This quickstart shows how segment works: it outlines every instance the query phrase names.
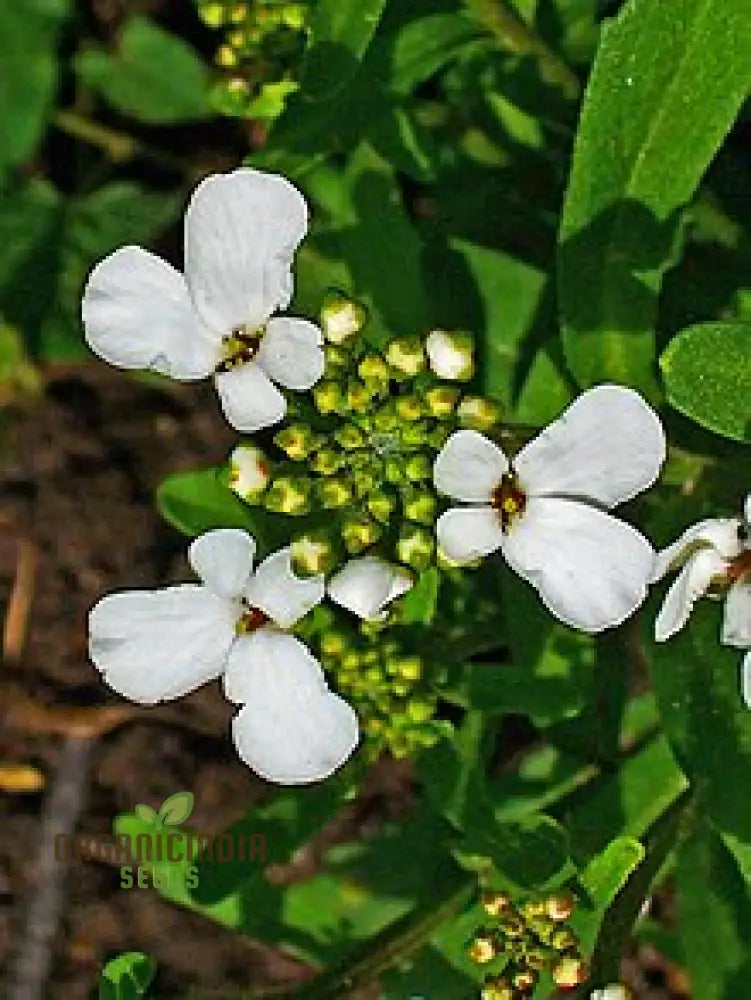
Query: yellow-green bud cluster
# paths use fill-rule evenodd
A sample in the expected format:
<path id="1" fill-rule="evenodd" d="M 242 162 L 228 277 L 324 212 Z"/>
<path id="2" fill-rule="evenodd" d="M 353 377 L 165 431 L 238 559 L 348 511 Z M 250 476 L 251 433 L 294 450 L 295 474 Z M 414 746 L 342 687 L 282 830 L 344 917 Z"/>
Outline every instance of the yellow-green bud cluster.
<path id="1" fill-rule="evenodd" d="M 304 0 L 196 0 L 198 14 L 207 26 L 223 32 L 223 38 L 216 51 L 214 60 L 221 74 L 212 91 L 212 100 L 217 112 L 233 116 L 272 120 L 280 114 L 287 98 L 298 86 L 295 75 L 301 61 L 307 38 L 310 15 L 310 4 Z"/>
<path id="2" fill-rule="evenodd" d="M 484 893 L 481 902 L 487 918 L 467 946 L 467 954 L 474 963 L 490 967 L 494 962 L 497 968 L 489 974 L 480 993 L 481 1000 L 520 1000 L 532 994 L 543 971 L 549 972 L 557 986 L 564 990 L 572 989 L 587 981 L 588 966 L 581 954 L 577 937 L 567 925 L 575 906 L 575 899 L 568 891 L 515 903 L 507 892 L 489 891 Z"/>
<path id="3" fill-rule="evenodd" d="M 459 426 L 473 426 L 489 432 L 497 423 L 500 415 L 496 403 L 481 397 L 463 394 L 459 385 L 441 381 L 431 370 L 425 338 L 396 337 L 379 350 L 369 348 L 359 335 L 367 319 L 363 306 L 338 292 L 328 295 L 321 312 L 321 324 L 326 336 L 324 377 L 313 387 L 307 401 L 300 393 L 289 402 L 287 421 L 272 436 L 281 456 L 271 463 L 272 473 L 263 494 L 249 494 L 248 501 L 264 504 L 269 511 L 295 516 L 325 512 L 329 543 L 345 556 L 361 556 L 376 545 L 383 557 L 421 573 L 436 560 L 435 525 L 440 505 L 433 484 L 433 462 L 450 434 Z"/>
<path id="4" fill-rule="evenodd" d="M 438 678 L 433 677 L 429 666 L 420 656 L 406 652 L 394 641 L 384 641 L 382 634 L 364 629 L 359 637 L 331 628 L 319 637 L 321 663 L 334 680 L 335 687 L 357 710 L 365 737 L 365 751 L 373 760 L 385 749 L 398 758 L 409 756 L 421 748 L 432 746 L 445 734 L 446 724 L 436 718 L 438 699 L 435 689 Z"/>

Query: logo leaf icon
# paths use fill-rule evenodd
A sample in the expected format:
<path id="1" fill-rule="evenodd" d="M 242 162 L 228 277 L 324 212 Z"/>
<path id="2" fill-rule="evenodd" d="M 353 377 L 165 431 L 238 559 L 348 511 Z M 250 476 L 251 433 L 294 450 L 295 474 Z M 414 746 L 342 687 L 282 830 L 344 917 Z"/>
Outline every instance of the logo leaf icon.
<path id="1" fill-rule="evenodd" d="M 194 802 L 194 796 L 192 792 L 186 791 L 175 793 L 167 798 L 162 804 L 159 810 L 158 818 L 164 825 L 171 826 L 178 825 L 187 820 L 193 810 Z"/>
<path id="2" fill-rule="evenodd" d="M 155 826 L 158 818 L 156 811 L 150 806 L 146 804 L 136 804 L 134 808 L 135 813 L 146 825 Z"/>

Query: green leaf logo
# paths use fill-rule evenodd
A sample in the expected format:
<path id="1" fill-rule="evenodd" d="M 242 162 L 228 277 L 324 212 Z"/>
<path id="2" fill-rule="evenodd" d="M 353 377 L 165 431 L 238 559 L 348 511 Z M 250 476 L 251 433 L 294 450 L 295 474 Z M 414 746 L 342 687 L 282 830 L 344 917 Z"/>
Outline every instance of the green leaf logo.
<path id="1" fill-rule="evenodd" d="M 146 804 L 136 804 L 134 810 L 139 819 L 146 824 L 151 826 L 155 826 L 157 822 L 158 816 L 155 810 L 150 806 Z"/>
<path id="2" fill-rule="evenodd" d="M 167 798 L 162 804 L 159 810 L 158 817 L 162 824 L 168 826 L 173 826 L 178 825 L 186 821 L 192 812 L 194 804 L 194 796 L 192 792 L 186 791 L 175 793 Z"/>

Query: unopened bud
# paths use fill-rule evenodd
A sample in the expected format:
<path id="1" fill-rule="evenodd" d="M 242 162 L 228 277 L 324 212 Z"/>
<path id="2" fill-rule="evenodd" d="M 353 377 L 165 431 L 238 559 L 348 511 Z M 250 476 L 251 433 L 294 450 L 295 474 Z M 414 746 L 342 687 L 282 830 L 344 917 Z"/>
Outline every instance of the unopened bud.
<path id="1" fill-rule="evenodd" d="M 382 356 L 373 354 L 364 356 L 358 364 L 358 375 L 366 382 L 375 383 L 379 385 L 387 385 L 390 378 L 390 373 L 389 368 Z"/>
<path id="2" fill-rule="evenodd" d="M 444 419 L 450 416 L 454 413 L 460 394 L 459 390 L 453 387 L 447 386 L 437 386 L 427 391 L 425 395 L 425 401 L 431 415 L 437 419 Z"/>
<path id="3" fill-rule="evenodd" d="M 221 3 L 206 3 L 199 6 L 199 15 L 201 19 L 208 27 L 216 29 L 222 26 L 225 20 L 225 6 Z"/>
<path id="4" fill-rule="evenodd" d="M 420 724 L 427 722 L 434 715 L 436 708 L 436 704 L 424 699 L 413 699 L 408 702 L 406 711 L 408 718 L 411 723 Z"/>
<path id="5" fill-rule="evenodd" d="M 331 344 L 327 344 L 324 349 L 325 361 L 325 370 L 328 375 L 333 372 L 337 374 L 349 364 L 349 355 L 344 349 L 337 345 Z"/>
<path id="6" fill-rule="evenodd" d="M 482 906 L 485 911 L 489 915 L 496 917 L 508 912 L 512 909 L 512 903 L 511 898 L 508 893 L 502 892 L 490 891 L 483 893 L 481 900 Z"/>
<path id="7" fill-rule="evenodd" d="M 496 941 L 492 935 L 484 933 L 479 933 L 470 943 L 467 949 L 468 957 L 474 962 L 478 964 L 486 964 L 496 958 L 498 954 L 498 949 Z"/>
<path id="8" fill-rule="evenodd" d="M 633 1000 L 633 994 L 629 988 L 624 983 L 612 983 L 600 989 L 593 991 L 590 996 L 590 1000 Z"/>
<path id="9" fill-rule="evenodd" d="M 412 422 L 419 419 L 423 413 L 423 407 L 419 398 L 412 395 L 407 395 L 396 398 L 395 407 L 397 413 L 403 420 Z"/>
<path id="10" fill-rule="evenodd" d="M 465 381 L 471 378 L 474 372 L 474 346 L 473 339 L 467 334 L 456 332 L 449 332 L 442 330 L 433 330 L 426 339 L 426 346 L 431 370 L 441 378 L 453 381 Z"/>
<path id="11" fill-rule="evenodd" d="M 426 355 L 422 344 L 417 338 L 399 338 L 390 342 L 387 346 L 385 353 L 386 360 L 391 367 L 403 374 L 409 376 L 415 376 L 426 367 Z"/>
<path id="12" fill-rule="evenodd" d="M 561 952 L 569 951 L 577 947 L 579 942 L 575 934 L 567 928 L 559 928 L 553 934 L 550 941 L 552 947 Z"/>
<path id="13" fill-rule="evenodd" d="M 339 658 L 343 656 L 347 649 L 347 640 L 344 634 L 340 632 L 332 630 L 323 634 L 320 643 L 322 655 L 333 658 Z"/>
<path id="14" fill-rule="evenodd" d="M 231 489 L 242 499 L 247 502 L 253 502 L 258 500 L 268 485 L 270 474 L 270 469 L 266 457 L 261 449 L 251 444 L 241 444 L 234 449 L 229 458 L 229 484 Z"/>
<path id="15" fill-rule="evenodd" d="M 332 477 L 317 483 L 316 488 L 317 494 L 324 509 L 335 510 L 346 506 L 352 501 L 352 495 L 348 485 L 344 480 Z"/>
<path id="16" fill-rule="evenodd" d="M 422 661 L 419 656 L 407 656 L 396 661 L 395 666 L 395 673 L 406 681 L 414 682 L 418 681 L 422 675 L 423 667 Z"/>
<path id="17" fill-rule="evenodd" d="M 322 532 L 312 532 L 295 539 L 291 544 L 291 559 L 293 572 L 303 578 L 319 575 L 329 572 L 333 565 L 335 558 L 334 548 L 326 535 Z"/>
<path id="18" fill-rule="evenodd" d="M 404 497 L 403 505 L 405 516 L 410 520 L 427 525 L 434 524 L 437 507 L 437 499 L 433 494 L 426 491 L 412 491 Z"/>
<path id="19" fill-rule="evenodd" d="M 383 524 L 388 524 L 395 509 L 396 505 L 396 500 L 391 494 L 381 491 L 370 496 L 367 501 L 368 510 L 377 521 Z"/>
<path id="20" fill-rule="evenodd" d="M 480 431 L 488 431 L 500 421 L 501 415 L 500 406 L 494 401 L 484 397 L 472 396 L 465 396 L 458 405 L 456 412 L 458 419 L 462 426 Z"/>
<path id="21" fill-rule="evenodd" d="M 364 326 L 367 319 L 367 312 L 362 305 L 338 292 L 332 292 L 327 298 L 321 311 L 321 323 L 326 339 L 335 344 L 342 344 L 356 335 Z"/>
<path id="22" fill-rule="evenodd" d="M 274 436 L 274 441 L 280 449 L 284 451 L 287 456 L 294 461 L 301 461 L 307 458 L 315 442 L 315 436 L 311 428 L 301 424 L 292 424 L 278 431 Z"/>
<path id="23" fill-rule="evenodd" d="M 363 447 L 365 443 L 365 439 L 362 433 L 358 428 L 351 424 L 345 424 L 334 432 L 334 438 L 341 447 L 348 451 Z"/>
<path id="24" fill-rule="evenodd" d="M 482 1000 L 516 1000 L 515 995 L 515 991 L 509 982 L 502 977 L 491 977 L 486 980 L 481 989 L 480 996 Z"/>
<path id="25" fill-rule="evenodd" d="M 407 479 L 411 482 L 416 482 L 432 478 L 432 464 L 429 457 L 423 454 L 414 454 L 408 459 L 404 465 L 404 473 Z"/>
<path id="26" fill-rule="evenodd" d="M 271 482 L 263 498 L 264 505 L 269 511 L 294 516 L 300 516 L 309 512 L 310 482 L 302 478 L 286 477 L 279 477 Z"/>
<path id="27" fill-rule="evenodd" d="M 359 554 L 374 544 L 380 538 L 381 528 L 373 521 L 364 518 L 345 521 L 341 528 L 342 538 L 349 554 Z"/>
<path id="28" fill-rule="evenodd" d="M 538 980 L 538 975 L 533 969 L 522 969 L 514 974 L 512 978 L 512 983 L 516 990 L 524 996 L 531 994 L 534 990 Z"/>
<path id="29" fill-rule="evenodd" d="M 545 912 L 550 919 L 558 923 L 567 921 L 572 915 L 574 910 L 575 902 L 573 895 L 567 891 L 550 896 L 545 902 Z"/>
<path id="30" fill-rule="evenodd" d="M 339 413 L 344 411 L 344 398 L 341 387 L 336 382 L 327 379 L 319 382 L 313 387 L 312 393 L 315 406 L 322 415 L 327 415 L 333 413 Z"/>
<path id="31" fill-rule="evenodd" d="M 248 18 L 248 8 L 246 4 L 240 3 L 231 8 L 230 13 L 230 22 L 236 24 L 241 23 Z"/>
<path id="32" fill-rule="evenodd" d="M 520 911 L 525 920 L 532 921 L 546 915 L 546 904 L 545 900 L 528 900 L 520 907 Z"/>
<path id="33" fill-rule="evenodd" d="M 572 990 L 586 981 L 588 974 L 588 969 L 586 964 L 582 959 L 574 957 L 563 957 L 554 966 L 552 970 L 552 976 L 554 981 L 557 986 L 564 990 Z"/>
<path id="34" fill-rule="evenodd" d="M 311 458 L 309 464 L 311 469 L 318 474 L 327 476 L 331 475 L 339 470 L 343 464 L 344 460 L 342 455 L 330 448 L 323 448 L 314 454 Z"/>
<path id="35" fill-rule="evenodd" d="M 355 380 L 350 382 L 347 386 L 345 398 L 348 408 L 355 413 L 365 413 L 371 408 L 372 393 L 366 384 Z"/>
<path id="36" fill-rule="evenodd" d="M 397 542 L 396 549 L 399 560 L 405 564 L 419 571 L 426 569 L 430 565 L 434 551 L 434 538 L 423 527 L 403 527 Z"/>
<path id="37" fill-rule="evenodd" d="M 230 45 L 222 45 L 218 50 L 215 57 L 215 61 L 219 67 L 227 69 L 235 68 L 240 60 L 236 52 Z"/>

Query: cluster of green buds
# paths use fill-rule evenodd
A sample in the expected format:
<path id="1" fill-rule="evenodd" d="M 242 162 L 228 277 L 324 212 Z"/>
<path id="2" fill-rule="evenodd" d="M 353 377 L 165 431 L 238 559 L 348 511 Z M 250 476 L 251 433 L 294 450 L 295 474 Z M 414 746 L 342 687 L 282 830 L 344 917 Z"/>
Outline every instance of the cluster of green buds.
<path id="1" fill-rule="evenodd" d="M 199 16 L 208 27 L 224 30 L 224 37 L 215 54 L 215 62 L 222 75 L 212 90 L 212 99 L 217 112 L 238 117 L 272 120 L 280 115 L 287 97 L 299 87 L 294 74 L 300 63 L 307 38 L 310 7 L 308 0 L 250 0 L 244 3 L 233 0 L 196 0 Z"/>
<path id="2" fill-rule="evenodd" d="M 396 642 L 377 632 L 354 636 L 350 633 L 331 628 L 321 634 L 319 641 L 321 664 L 334 680 L 337 689 L 358 711 L 365 737 L 364 752 L 371 759 L 376 759 L 384 749 L 397 758 L 410 756 L 421 748 L 433 746 L 446 732 L 448 724 L 436 717 L 438 706 L 437 690 L 443 678 L 418 655 L 409 653 Z"/>
<path id="3" fill-rule="evenodd" d="M 564 892 L 515 904 L 507 892 L 490 891 L 483 894 L 482 905 L 488 921 L 468 945 L 468 954 L 472 961 L 483 966 L 495 965 L 496 969 L 486 979 L 480 995 L 482 1000 L 521 1000 L 533 992 L 542 972 L 549 971 L 555 983 L 561 990 L 572 990 L 586 982 L 589 968 L 581 955 L 579 941 L 567 923 L 574 911 L 575 899 L 570 893 Z"/>
<path id="4" fill-rule="evenodd" d="M 473 372 L 473 345 L 467 334 L 433 331 L 424 337 L 395 338 L 378 350 L 372 348 L 359 336 L 367 319 L 363 307 L 338 293 L 327 298 L 320 320 L 327 340 L 325 374 L 308 395 L 298 393 L 290 402 L 285 424 L 273 436 L 276 454 L 255 457 L 255 467 L 269 470 L 268 476 L 240 474 L 241 459 L 248 462 L 244 445 L 232 457 L 232 487 L 245 501 L 288 516 L 311 515 L 293 546 L 298 573 L 326 572 L 344 559 L 370 552 L 420 573 L 437 560 L 434 528 L 440 502 L 432 483 L 434 461 L 450 433 L 459 426 L 492 432 L 500 420 L 499 406 L 491 400 L 464 392 L 458 382 L 469 379 Z"/>

